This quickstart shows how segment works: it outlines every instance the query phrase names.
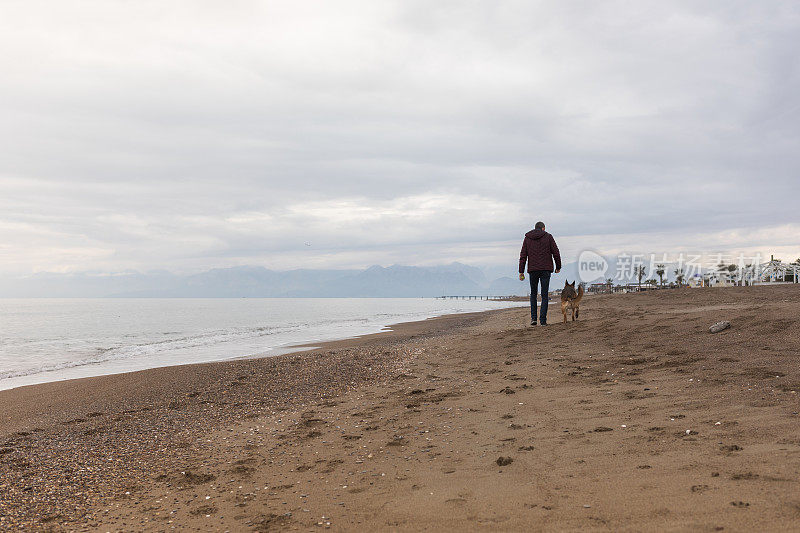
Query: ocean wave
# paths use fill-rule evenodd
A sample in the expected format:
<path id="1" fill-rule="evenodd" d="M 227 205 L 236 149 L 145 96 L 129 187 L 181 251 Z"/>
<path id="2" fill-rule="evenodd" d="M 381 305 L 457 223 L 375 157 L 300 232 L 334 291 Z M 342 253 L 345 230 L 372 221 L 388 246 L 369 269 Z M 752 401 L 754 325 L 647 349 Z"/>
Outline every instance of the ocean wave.
<path id="1" fill-rule="evenodd" d="M 128 371 L 177 364 L 183 364 L 270 354 L 292 346 L 366 334 L 386 329 L 390 324 L 412 321 L 439 315 L 476 310 L 448 305 L 437 309 L 350 309 L 346 315 L 330 316 L 328 308 L 315 310 L 320 315 L 311 320 L 295 317 L 277 325 L 255 325 L 206 330 L 184 335 L 171 324 L 165 324 L 147 333 L 121 333 L 114 337 L 95 336 L 102 330 L 87 330 L 88 335 L 82 337 L 76 334 L 15 337 L 11 339 L 4 336 L 0 346 L 0 364 L 7 369 L 0 371 L 0 390 L 3 381 L 47 373 L 40 381 L 60 379 L 59 372 L 84 367 L 90 368 L 66 373 L 71 376 L 88 376 L 102 374 L 111 367 L 116 371 Z M 53 361 L 53 353 L 66 360 Z"/>
<path id="2" fill-rule="evenodd" d="M 41 365 L 23 369 L 0 371 L 0 380 L 62 371 L 67 369 L 100 364 L 123 360 L 155 357 L 159 355 L 196 348 L 206 348 L 233 342 L 251 341 L 261 338 L 295 333 L 304 331 L 307 336 L 325 336 L 325 332 L 370 323 L 371 319 L 361 318 L 330 320 L 314 324 L 310 322 L 301 322 L 280 326 L 266 326 L 235 328 L 211 331 L 171 338 L 150 339 L 146 341 L 132 344 L 120 344 L 108 347 L 93 347 L 94 353 L 73 360 Z M 266 345 L 257 353 L 263 353 L 275 348 L 303 341 L 297 339 Z M 239 353 L 229 357 L 240 357 L 254 354 L 248 353 Z"/>
<path id="3" fill-rule="evenodd" d="M 93 354 L 84 356 L 73 360 L 41 365 L 30 368 L 6 371 L 0 371 L 0 380 L 43 373 L 57 372 L 66 369 L 128 359 L 156 356 L 160 354 L 189 349 L 219 345 L 230 342 L 254 339 L 285 333 L 289 333 L 302 330 L 300 325 L 289 325 L 291 326 L 275 327 L 238 328 L 207 332 L 166 339 L 152 339 L 142 342 L 131 344 L 123 344 L 107 347 L 95 347 Z"/>

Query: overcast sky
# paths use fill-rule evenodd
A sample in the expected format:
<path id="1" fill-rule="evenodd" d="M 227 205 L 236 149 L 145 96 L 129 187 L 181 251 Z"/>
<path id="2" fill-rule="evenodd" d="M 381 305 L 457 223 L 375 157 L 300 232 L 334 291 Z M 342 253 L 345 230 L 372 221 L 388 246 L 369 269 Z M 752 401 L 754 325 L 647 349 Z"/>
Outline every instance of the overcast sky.
<path id="1" fill-rule="evenodd" d="M 793 260 L 800 252 L 800 60 L 800 5 L 796 2 L 714 2 L 348 1 L 210 2 L 24 0 L 0 3 L 0 274 L 167 269 L 178 272 L 247 264 L 279 269 L 364 267 L 373 264 L 441 264 L 456 260 L 475 265 L 508 265 L 513 276 L 522 235 L 541 218 L 558 240 L 568 261 L 586 247 L 603 253 L 737 250 L 775 252 Z"/>

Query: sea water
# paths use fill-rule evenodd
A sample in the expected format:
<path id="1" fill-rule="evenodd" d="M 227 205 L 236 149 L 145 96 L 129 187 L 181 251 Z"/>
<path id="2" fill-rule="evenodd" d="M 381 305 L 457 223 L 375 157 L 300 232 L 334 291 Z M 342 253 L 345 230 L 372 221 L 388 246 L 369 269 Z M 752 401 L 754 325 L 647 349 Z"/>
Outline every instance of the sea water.
<path id="1" fill-rule="evenodd" d="M 457 300 L 396 298 L 266 299 L 199 299 L 0 299 L 0 390 L 38 383 L 140 370 L 149 368 L 257 356 L 270 356 L 288 352 L 298 345 L 346 338 L 379 332 L 396 323 L 420 320 L 446 314 L 470 312 L 524 305 L 518 302 L 475 300 Z"/>

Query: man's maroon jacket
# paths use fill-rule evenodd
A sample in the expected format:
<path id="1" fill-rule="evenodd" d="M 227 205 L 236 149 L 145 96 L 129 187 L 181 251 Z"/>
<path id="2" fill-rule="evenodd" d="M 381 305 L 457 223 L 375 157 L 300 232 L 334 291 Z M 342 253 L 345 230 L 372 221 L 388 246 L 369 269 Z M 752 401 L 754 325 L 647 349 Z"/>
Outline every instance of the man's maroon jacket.
<path id="1" fill-rule="evenodd" d="M 537 270 L 553 271 L 553 258 L 555 261 L 555 269 L 559 271 L 562 265 L 559 250 L 552 235 L 541 229 L 535 229 L 526 233 L 520 254 L 519 267 L 519 273 L 523 273 L 525 269 L 526 260 L 528 265 L 527 269 L 528 273 Z"/>

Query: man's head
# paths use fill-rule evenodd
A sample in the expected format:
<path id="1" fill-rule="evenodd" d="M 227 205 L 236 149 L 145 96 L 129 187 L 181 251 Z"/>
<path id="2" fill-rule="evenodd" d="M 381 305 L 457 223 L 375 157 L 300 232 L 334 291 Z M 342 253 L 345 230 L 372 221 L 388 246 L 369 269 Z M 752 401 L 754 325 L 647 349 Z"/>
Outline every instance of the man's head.
<path id="1" fill-rule="evenodd" d="M 543 230 L 545 229 L 545 225 L 542 221 L 538 221 L 537 223 L 536 221 L 535 228 L 537 230 Z"/>

